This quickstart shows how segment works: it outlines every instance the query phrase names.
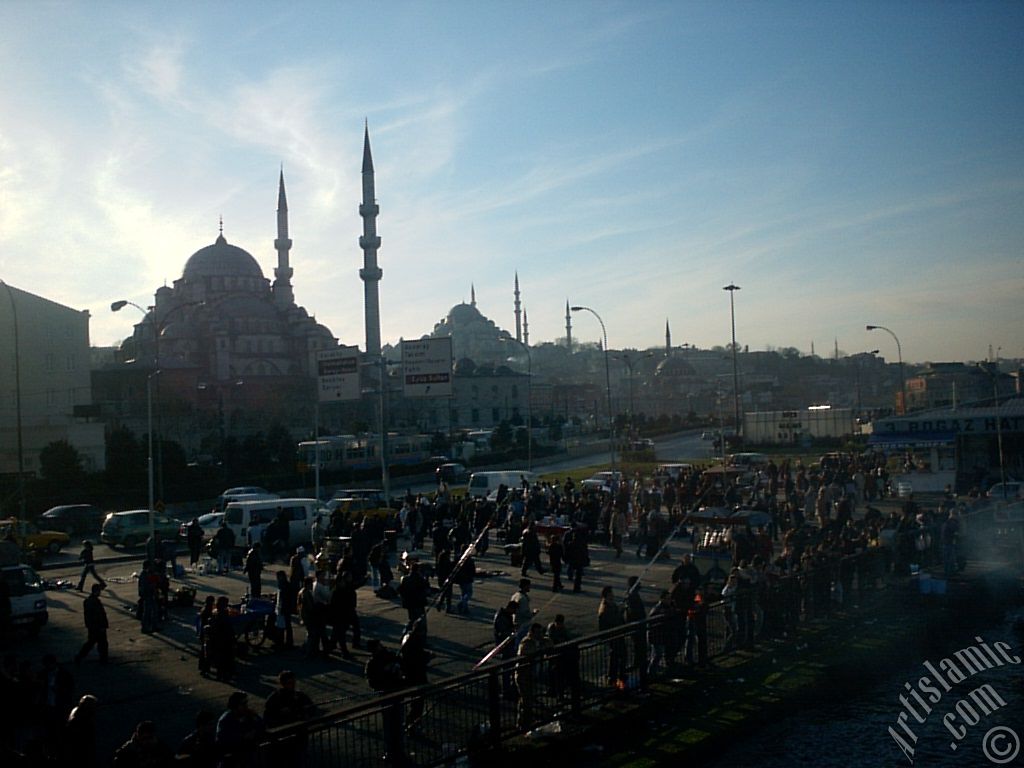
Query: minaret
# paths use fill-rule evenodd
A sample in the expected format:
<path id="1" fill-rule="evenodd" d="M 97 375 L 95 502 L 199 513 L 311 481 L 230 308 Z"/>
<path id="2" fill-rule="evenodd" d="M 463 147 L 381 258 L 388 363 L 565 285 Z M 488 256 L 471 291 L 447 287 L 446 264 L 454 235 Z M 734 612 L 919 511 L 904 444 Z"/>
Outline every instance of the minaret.
<path id="1" fill-rule="evenodd" d="M 288 226 L 288 213 L 282 167 L 279 178 L 279 195 L 277 213 L 277 237 L 274 242 L 274 246 L 278 254 L 278 266 L 274 271 L 275 279 L 272 289 L 274 299 L 277 306 L 281 308 L 288 308 L 294 304 L 294 297 L 291 279 L 293 272 L 289 263 L 289 255 L 292 241 L 289 237 Z"/>
<path id="2" fill-rule="evenodd" d="M 526 310 L 524 308 L 523 313 L 523 337 L 522 342 L 525 346 L 529 347 L 529 339 L 528 322 Z"/>
<path id="3" fill-rule="evenodd" d="M 516 339 L 518 342 L 522 342 L 521 310 L 520 291 L 517 270 L 515 274 L 514 291 L 514 309 L 516 329 Z"/>
<path id="4" fill-rule="evenodd" d="M 566 300 L 566 312 L 565 316 L 566 324 L 566 336 L 567 348 L 570 353 L 572 352 L 572 341 L 571 318 L 571 313 L 568 300 Z"/>
<path id="5" fill-rule="evenodd" d="M 666 356 L 670 355 L 672 350 L 670 329 L 668 320 L 666 318 L 665 332 Z"/>
<path id="6" fill-rule="evenodd" d="M 365 351 L 368 356 L 375 358 L 381 355 L 380 322 L 378 284 L 382 276 L 382 271 L 377 264 L 377 251 L 382 241 L 376 231 L 376 220 L 379 210 L 375 197 L 374 172 L 367 125 L 364 128 L 364 149 L 362 165 L 362 188 L 363 198 L 358 211 L 363 220 L 363 234 L 359 239 L 359 245 L 364 255 L 364 266 L 359 272 L 359 276 L 364 282 L 364 300 L 366 347 Z"/>
<path id="7" fill-rule="evenodd" d="M 471 283 L 471 299 L 470 306 L 475 307 L 476 305 L 475 284 Z"/>

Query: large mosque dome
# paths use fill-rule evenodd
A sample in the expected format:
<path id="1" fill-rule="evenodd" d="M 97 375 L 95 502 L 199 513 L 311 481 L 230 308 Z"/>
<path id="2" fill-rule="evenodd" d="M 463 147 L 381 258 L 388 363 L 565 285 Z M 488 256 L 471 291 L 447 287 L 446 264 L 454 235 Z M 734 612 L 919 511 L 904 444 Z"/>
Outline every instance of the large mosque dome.
<path id="1" fill-rule="evenodd" d="M 246 277 L 263 279 L 263 273 L 256 259 L 242 248 L 229 244 L 221 233 L 214 244 L 204 247 L 194 253 L 188 260 L 181 277 L 188 282 L 210 277 Z"/>

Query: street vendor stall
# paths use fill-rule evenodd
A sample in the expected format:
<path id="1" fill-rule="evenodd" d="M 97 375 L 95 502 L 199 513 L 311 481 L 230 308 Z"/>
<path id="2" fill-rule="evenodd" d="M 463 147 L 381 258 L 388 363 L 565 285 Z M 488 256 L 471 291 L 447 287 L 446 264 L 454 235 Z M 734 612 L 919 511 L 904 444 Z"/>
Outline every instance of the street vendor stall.
<path id="1" fill-rule="evenodd" d="M 770 522 L 770 517 L 765 513 L 754 510 L 735 510 L 724 507 L 704 507 L 688 514 L 685 520 L 686 524 L 692 526 L 691 538 L 693 559 L 705 583 L 714 582 L 723 582 L 733 564 L 733 548 L 734 538 L 738 535 L 751 536 L 752 529 Z"/>

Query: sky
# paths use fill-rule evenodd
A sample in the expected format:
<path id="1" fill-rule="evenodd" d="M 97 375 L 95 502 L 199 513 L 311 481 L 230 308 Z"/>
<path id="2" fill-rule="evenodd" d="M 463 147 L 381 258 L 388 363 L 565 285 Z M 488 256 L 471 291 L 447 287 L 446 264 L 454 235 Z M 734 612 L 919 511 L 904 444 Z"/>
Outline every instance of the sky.
<path id="1" fill-rule="evenodd" d="M 480 312 L 514 334 L 513 280 L 517 272 L 532 345 L 565 337 L 565 303 L 592 307 L 604 321 L 611 349 L 662 347 L 668 321 L 674 345 L 726 346 L 731 333 L 728 284 L 735 284 L 736 341 L 743 347 L 854 354 L 876 348 L 896 360 L 895 341 L 866 323 L 892 329 L 908 362 L 1024 357 L 1024 4 L 1013 2 L 489 2 L 42 2 L 0 1 L 0 279 L 91 314 L 91 343 L 111 345 L 129 335 L 140 317 L 108 310 L 113 299 L 150 305 L 155 289 L 180 277 L 189 255 L 216 240 L 221 215 L 226 239 L 250 252 L 273 280 L 278 173 L 283 168 L 287 188 L 295 299 L 345 343 L 364 347 L 360 183 L 364 120 L 369 127 L 376 172 L 382 341 L 419 338 L 474 290 Z M 597 342 L 602 331 L 595 317 L 581 312 L 573 317 L 573 340 Z"/>

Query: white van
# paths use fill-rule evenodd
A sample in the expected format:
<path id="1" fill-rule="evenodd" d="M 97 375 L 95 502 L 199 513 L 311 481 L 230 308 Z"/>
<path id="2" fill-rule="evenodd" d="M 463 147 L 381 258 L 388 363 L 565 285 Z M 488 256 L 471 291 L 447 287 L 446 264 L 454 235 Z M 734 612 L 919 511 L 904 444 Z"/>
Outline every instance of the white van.
<path id="1" fill-rule="evenodd" d="M 11 610 L 10 618 L 12 629 L 25 627 L 31 635 L 36 635 L 48 621 L 47 599 L 41 579 L 32 568 L 19 562 L 19 549 L 13 542 L 0 541 L 0 578 L 7 584 Z"/>
<path id="2" fill-rule="evenodd" d="M 284 511 L 289 520 L 289 546 L 293 548 L 297 545 L 309 543 L 311 537 L 310 530 L 318 510 L 317 500 L 310 498 L 275 498 L 266 500 L 242 501 L 229 503 L 225 511 L 224 520 L 235 536 L 235 547 L 244 548 L 262 539 L 263 529 L 276 518 L 280 511 Z"/>
<path id="3" fill-rule="evenodd" d="M 496 498 L 497 489 L 502 484 L 511 490 L 521 488 L 524 478 L 531 486 L 538 481 L 535 473 L 522 470 L 502 470 L 500 471 L 487 471 L 475 472 L 470 475 L 467 490 L 467 496 L 489 498 L 493 501 L 492 495 Z"/>

